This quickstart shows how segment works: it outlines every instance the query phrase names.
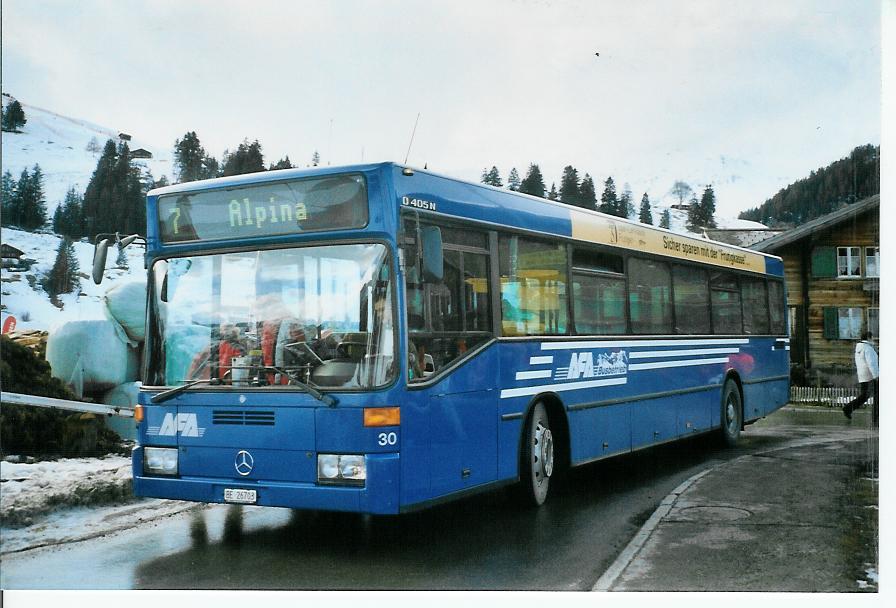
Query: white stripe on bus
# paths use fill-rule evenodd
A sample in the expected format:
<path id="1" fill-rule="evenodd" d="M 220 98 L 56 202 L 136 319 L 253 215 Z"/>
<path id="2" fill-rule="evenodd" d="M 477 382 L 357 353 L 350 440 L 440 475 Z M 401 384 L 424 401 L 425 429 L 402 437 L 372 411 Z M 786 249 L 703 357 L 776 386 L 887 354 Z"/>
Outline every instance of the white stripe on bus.
<path id="1" fill-rule="evenodd" d="M 678 346 L 713 346 L 736 345 L 749 345 L 749 339 L 708 339 L 702 340 L 680 339 L 671 339 L 667 340 L 627 340 L 599 341 L 595 340 L 574 342 L 541 342 L 540 350 L 556 350 L 602 348 L 630 348 L 642 346 L 647 347 Z"/>
<path id="2" fill-rule="evenodd" d="M 500 396 L 502 399 L 512 397 L 534 395 L 547 390 L 556 392 L 576 390 L 603 386 L 620 385 L 628 383 L 625 377 L 620 378 L 586 381 L 572 382 L 557 384 L 550 384 L 508 389 L 502 389 Z"/>
<path id="3" fill-rule="evenodd" d="M 669 357 L 709 354 L 735 354 L 740 352 L 740 348 L 717 348 L 715 349 L 699 349 L 677 350 L 655 351 L 650 351 L 630 352 L 628 356 L 632 359 Z"/>
<path id="4" fill-rule="evenodd" d="M 711 364 L 728 363 L 730 358 L 724 357 L 725 358 L 703 359 L 672 361 L 666 361 L 647 363 L 633 364 L 629 365 L 629 370 L 632 371 L 661 368 L 693 366 Z"/>
<path id="5" fill-rule="evenodd" d="M 549 364 L 553 363 L 553 356 L 532 356 L 529 360 L 529 364 L 532 365 L 545 364 Z"/>
<path id="6" fill-rule="evenodd" d="M 540 378 L 549 378 L 552 376 L 553 370 L 547 369 L 549 370 L 525 371 L 517 372 L 515 378 L 517 380 L 524 380 Z"/>

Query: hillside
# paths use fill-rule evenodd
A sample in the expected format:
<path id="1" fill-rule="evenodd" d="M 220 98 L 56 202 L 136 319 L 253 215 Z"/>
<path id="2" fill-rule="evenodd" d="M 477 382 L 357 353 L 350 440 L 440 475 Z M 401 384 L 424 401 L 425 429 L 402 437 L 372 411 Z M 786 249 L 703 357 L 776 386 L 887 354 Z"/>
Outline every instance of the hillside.
<path id="1" fill-rule="evenodd" d="M 51 218 L 56 208 L 64 199 L 66 192 L 72 187 L 82 195 L 94 171 L 103 146 L 108 139 L 118 142 L 119 130 L 60 115 L 44 109 L 24 103 L 20 99 L 27 121 L 20 133 L 2 132 L 2 172 L 9 171 L 16 180 L 24 169 L 31 171 L 35 164 L 39 164 L 44 175 L 44 191 L 47 208 L 47 217 Z M 153 159 L 141 159 L 133 162 L 150 171 L 157 181 L 164 174 L 171 180 L 171 143 L 163 147 L 148 142 L 135 133 L 130 133 L 133 137 L 128 143 L 130 150 L 144 148 L 153 154 Z M 87 151 L 88 145 L 94 138 L 100 147 L 96 153 Z M 2 103 L 5 108 L 11 98 L 3 94 Z"/>
<path id="2" fill-rule="evenodd" d="M 811 172 L 808 177 L 797 181 L 781 190 L 758 207 L 740 213 L 740 219 L 762 221 L 772 226 L 793 227 L 836 210 L 842 206 L 880 193 L 880 147 L 869 144 L 857 147 L 846 157 Z"/>

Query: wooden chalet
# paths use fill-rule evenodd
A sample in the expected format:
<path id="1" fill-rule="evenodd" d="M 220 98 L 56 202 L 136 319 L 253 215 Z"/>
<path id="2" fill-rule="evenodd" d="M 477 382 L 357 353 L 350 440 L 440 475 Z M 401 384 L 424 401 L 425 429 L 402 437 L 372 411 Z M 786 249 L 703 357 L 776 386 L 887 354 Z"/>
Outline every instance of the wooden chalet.
<path id="1" fill-rule="evenodd" d="M 808 379 L 827 384 L 854 383 L 854 344 L 866 328 L 878 339 L 879 332 L 880 302 L 880 196 L 874 195 L 752 246 L 756 250 L 781 256 L 784 262 L 789 324 L 791 336 L 791 364 L 805 371 Z"/>

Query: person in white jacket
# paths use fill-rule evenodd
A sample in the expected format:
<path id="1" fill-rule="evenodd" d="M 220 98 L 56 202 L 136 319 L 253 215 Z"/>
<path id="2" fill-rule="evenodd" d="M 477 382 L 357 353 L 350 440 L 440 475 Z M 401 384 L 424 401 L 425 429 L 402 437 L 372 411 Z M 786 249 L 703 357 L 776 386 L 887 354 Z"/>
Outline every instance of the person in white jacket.
<path id="1" fill-rule="evenodd" d="M 846 417 L 851 419 L 853 411 L 864 404 L 870 396 L 874 397 L 872 409 L 872 427 L 876 428 L 878 424 L 879 379 L 879 364 L 877 352 L 870 340 L 872 335 L 867 331 L 862 334 L 861 340 L 855 346 L 855 360 L 857 377 L 861 393 L 854 399 L 844 406 L 843 412 Z"/>

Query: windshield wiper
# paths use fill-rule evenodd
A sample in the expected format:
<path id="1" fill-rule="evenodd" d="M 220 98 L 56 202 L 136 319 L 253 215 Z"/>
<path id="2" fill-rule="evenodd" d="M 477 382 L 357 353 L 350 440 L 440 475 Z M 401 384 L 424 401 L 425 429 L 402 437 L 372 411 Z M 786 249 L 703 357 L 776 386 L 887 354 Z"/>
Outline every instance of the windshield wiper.
<path id="1" fill-rule="evenodd" d="M 202 383 L 207 383 L 213 386 L 222 384 L 222 380 L 217 378 L 213 378 L 211 379 L 199 379 L 191 381 L 179 386 L 161 392 L 154 395 L 151 399 L 151 403 L 159 403 L 178 395 L 192 387 Z"/>
<path id="2" fill-rule="evenodd" d="M 313 397 L 331 407 L 335 406 L 339 402 L 336 398 L 328 394 L 323 393 L 308 384 L 297 379 L 288 373 L 285 369 L 274 366 L 266 366 L 262 369 L 268 370 L 272 370 L 285 376 L 289 381 L 290 385 L 296 385 Z"/>

